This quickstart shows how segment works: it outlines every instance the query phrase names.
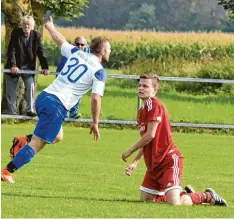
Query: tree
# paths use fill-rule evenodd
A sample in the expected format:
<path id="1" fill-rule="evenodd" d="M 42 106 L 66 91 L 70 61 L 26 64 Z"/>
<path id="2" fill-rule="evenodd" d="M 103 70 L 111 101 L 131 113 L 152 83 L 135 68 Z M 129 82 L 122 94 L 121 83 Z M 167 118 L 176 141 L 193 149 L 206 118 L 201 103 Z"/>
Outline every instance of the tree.
<path id="1" fill-rule="evenodd" d="M 130 18 L 131 14 L 135 14 L 141 7 L 143 3 L 155 6 L 156 8 L 155 15 L 159 24 L 160 30 L 171 31 L 204 31 L 221 30 L 233 32 L 233 25 L 228 18 L 228 14 L 220 4 L 219 6 L 217 0 L 143 0 L 103 0 L 89 0 L 89 8 L 85 8 L 84 11 L 85 16 L 78 19 L 72 19 L 72 23 L 66 21 L 62 18 L 58 19 L 55 23 L 62 26 L 82 26 L 92 28 L 111 29 L 120 30 L 124 29 Z"/>
<path id="2" fill-rule="evenodd" d="M 190 11 L 190 16 L 188 20 L 187 21 L 193 29 L 193 30 L 204 31 L 209 31 L 220 30 L 222 27 L 222 21 L 224 22 L 225 20 L 228 21 L 228 17 L 225 13 L 224 9 L 220 6 L 217 5 L 217 1 L 211 0 L 205 0 L 201 1 L 196 1 L 191 4 Z"/>
<path id="3" fill-rule="evenodd" d="M 186 31 L 188 26 L 187 22 L 185 21 L 189 20 L 190 14 L 189 10 L 193 1 L 194 0 L 158 0 L 156 3 L 156 12 L 157 18 L 159 22 L 160 27 L 166 31 L 178 31 L 176 30 L 182 31 Z"/>
<path id="4" fill-rule="evenodd" d="M 159 23 L 160 28 L 169 31 L 193 31 L 191 30 L 200 31 L 205 31 L 220 30 L 222 27 L 222 25 L 225 21 L 228 25 L 228 15 L 227 17 L 223 8 L 217 4 L 217 0 L 174 0 L 157 0 L 156 5 L 156 16 Z"/>
<path id="5" fill-rule="evenodd" d="M 81 17 L 78 21 L 78 19 L 73 19 L 72 25 L 76 26 L 79 25 L 92 28 L 118 29 L 123 29 L 124 24 L 125 25 L 129 18 L 129 12 L 133 11 L 139 8 L 142 4 L 142 0 L 89 0 L 89 8 L 85 8 L 84 12 L 85 16 Z M 64 22 L 64 20 L 60 19 L 58 20 L 60 21 L 56 21 L 57 24 L 65 26 L 69 26 L 68 22 Z M 147 1 L 151 1 L 153 0 L 149 0 Z"/>
<path id="6" fill-rule="evenodd" d="M 43 25 L 45 22 L 45 15 L 47 11 L 51 12 L 55 19 L 61 16 L 65 17 L 67 20 L 71 20 L 71 18 L 78 18 L 83 15 L 82 10 L 88 5 L 88 0 L 28 0 L 2 0 L 1 9 L 5 16 L 5 26 L 6 30 L 5 41 L 5 52 L 7 49 L 12 30 L 19 27 L 21 17 L 27 14 L 31 15 L 34 17 L 36 24 L 36 28 L 40 33 L 43 38 Z M 22 80 L 20 80 L 19 85 L 17 89 L 17 111 L 22 115 L 25 111 L 26 105 L 24 95 L 24 86 Z M 6 81 L 4 76 L 3 80 L 2 99 L 2 112 L 7 111 L 6 96 Z M 37 82 L 35 82 L 35 90 L 37 86 Z"/>
<path id="7" fill-rule="evenodd" d="M 234 0 L 218 0 L 218 4 L 223 6 L 225 10 L 228 10 L 229 11 L 229 15 L 231 19 L 234 19 Z"/>
<path id="8" fill-rule="evenodd" d="M 130 17 L 126 25 L 125 24 L 125 29 L 131 30 L 138 29 L 140 30 L 145 29 L 151 29 L 158 30 L 158 24 L 155 13 L 156 8 L 154 5 L 143 3 L 141 7 L 139 9 L 132 12 L 130 12 Z"/>

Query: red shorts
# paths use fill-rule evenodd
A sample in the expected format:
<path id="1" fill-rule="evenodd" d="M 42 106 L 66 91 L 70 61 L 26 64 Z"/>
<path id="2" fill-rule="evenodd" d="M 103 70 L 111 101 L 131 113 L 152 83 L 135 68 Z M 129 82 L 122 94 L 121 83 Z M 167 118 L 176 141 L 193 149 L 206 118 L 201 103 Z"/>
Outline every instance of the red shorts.
<path id="1" fill-rule="evenodd" d="M 183 172 L 183 157 L 179 151 L 173 150 L 167 154 L 159 166 L 158 166 L 152 170 L 147 170 L 141 187 L 141 190 L 152 194 L 159 194 L 156 192 L 166 192 L 171 189 L 173 188 L 177 188 L 181 189 L 182 180 Z"/>

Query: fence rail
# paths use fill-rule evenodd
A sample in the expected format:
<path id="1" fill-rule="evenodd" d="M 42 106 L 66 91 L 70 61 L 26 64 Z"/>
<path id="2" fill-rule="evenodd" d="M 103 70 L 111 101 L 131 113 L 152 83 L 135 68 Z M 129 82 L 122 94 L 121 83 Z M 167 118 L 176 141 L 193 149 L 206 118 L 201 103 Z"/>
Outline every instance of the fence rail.
<path id="1" fill-rule="evenodd" d="M 173 81 L 188 82 L 192 82 L 211 83 L 223 83 L 234 84 L 234 80 L 220 79 L 199 78 L 195 78 L 179 77 L 165 77 L 161 76 L 158 78 L 162 81 Z M 109 78 L 126 79 L 139 79 L 139 75 L 132 75 L 114 74 L 110 74 L 106 76 Z M 20 70 L 19 73 L 24 74 L 42 74 L 42 72 L 40 71 L 24 70 Z M 11 73 L 11 70 L 9 69 L 1 69 L 2 72 L 7 73 Z M 60 73 L 56 72 L 50 72 L 51 75 L 57 75 Z"/>
<path id="2" fill-rule="evenodd" d="M 179 123 L 173 122 L 171 123 L 172 127 L 182 127 L 201 128 L 222 129 L 234 129 L 234 125 L 230 125 L 214 124 L 207 124 L 189 123 Z M 130 121 L 122 120 L 100 120 L 99 123 L 102 124 L 116 124 L 133 125 L 137 125 L 137 123 L 138 122 L 129 120 Z M 28 120 L 38 120 L 38 118 L 37 117 L 33 117 L 21 115 L 7 115 L 3 114 L 1 117 L 4 119 L 9 119 Z M 85 119 L 79 118 L 81 119 L 74 119 L 68 118 L 64 120 L 66 121 L 64 122 L 74 122 L 91 123 L 92 121 L 92 119 Z"/>
<path id="3" fill-rule="evenodd" d="M 234 84 L 234 80 L 218 79 L 197 78 L 175 77 L 159 77 L 161 81 L 171 81 L 192 82 L 213 83 L 225 83 Z M 221 129 L 234 129 L 234 125 L 216 124 L 211 124 L 189 123 L 177 123 L 173 122 L 170 124 L 174 127 L 187 127 L 200 128 Z M 100 120 L 100 123 L 109 124 L 117 124 L 136 125 L 136 121 L 124 120 Z M 0 116 L 5 119 L 9 119 L 30 120 L 38 120 L 37 116 L 33 118 L 28 116 L 18 115 L 6 115 L 4 114 Z M 139 79 L 139 75 L 127 75 L 115 74 L 111 74 L 107 76 L 109 77 L 107 78 L 125 79 Z M 64 121 L 69 122 L 80 122 L 89 123 L 93 121 L 90 119 L 67 119 Z M 19 73 L 24 74 L 42 74 L 42 72 L 41 71 L 21 70 L 20 69 Z M 11 69 L 1 69 L 2 72 L 7 73 L 11 73 Z M 56 72 L 50 72 L 51 75 L 57 75 L 60 73 Z M 140 102 L 138 98 L 138 100 L 138 109 Z"/>

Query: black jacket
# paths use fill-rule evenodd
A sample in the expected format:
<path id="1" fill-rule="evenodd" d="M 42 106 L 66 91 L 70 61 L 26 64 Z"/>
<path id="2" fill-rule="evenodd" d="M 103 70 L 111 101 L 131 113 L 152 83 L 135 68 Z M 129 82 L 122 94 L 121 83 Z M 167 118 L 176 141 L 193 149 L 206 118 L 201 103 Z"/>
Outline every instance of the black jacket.
<path id="1" fill-rule="evenodd" d="M 48 65 L 46 57 L 44 55 L 44 49 L 41 40 L 41 36 L 39 32 L 34 30 L 31 30 L 29 38 L 27 45 L 25 43 L 25 37 L 22 28 L 19 29 L 16 29 L 12 31 L 11 38 L 8 47 L 7 57 L 7 61 L 5 67 L 6 68 L 10 69 L 11 67 L 16 66 L 17 66 L 20 70 L 23 63 L 23 57 L 26 56 L 28 61 L 27 63 L 30 70 L 35 70 L 36 68 L 36 56 L 38 56 L 42 69 L 48 69 Z"/>

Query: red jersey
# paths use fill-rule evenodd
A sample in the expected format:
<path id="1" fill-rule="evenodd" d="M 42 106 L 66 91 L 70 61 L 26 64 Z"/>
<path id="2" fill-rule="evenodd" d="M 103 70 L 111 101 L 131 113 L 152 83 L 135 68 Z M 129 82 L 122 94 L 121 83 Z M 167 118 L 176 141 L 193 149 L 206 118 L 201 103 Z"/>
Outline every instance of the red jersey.
<path id="1" fill-rule="evenodd" d="M 147 132 L 147 126 L 150 121 L 157 121 L 159 122 L 158 126 L 156 130 L 155 137 L 146 145 L 145 145 L 143 149 L 144 159 L 148 170 L 153 169 L 160 164 L 166 155 L 171 149 L 175 149 L 176 147 L 173 140 L 171 128 L 167 110 L 163 103 L 156 97 L 152 97 L 145 102 L 144 106 L 139 109 L 138 114 L 138 123 L 141 136 Z"/>

